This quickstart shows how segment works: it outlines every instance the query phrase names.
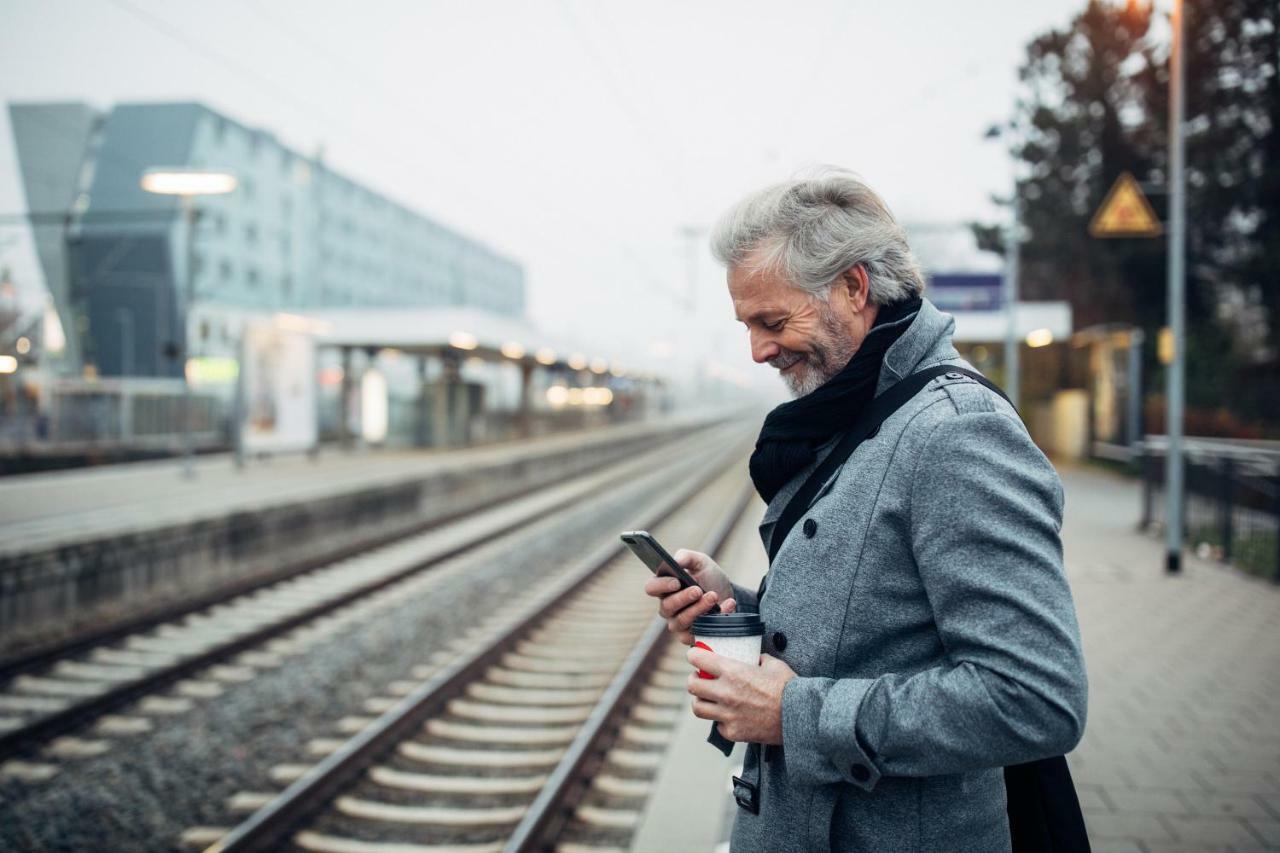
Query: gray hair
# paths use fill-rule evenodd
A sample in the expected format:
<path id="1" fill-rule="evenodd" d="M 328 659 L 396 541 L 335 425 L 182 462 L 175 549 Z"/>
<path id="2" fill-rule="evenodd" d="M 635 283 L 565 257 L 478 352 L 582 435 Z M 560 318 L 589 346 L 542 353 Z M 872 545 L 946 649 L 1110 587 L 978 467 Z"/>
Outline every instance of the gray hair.
<path id="1" fill-rule="evenodd" d="M 712 230 L 711 245 L 714 256 L 728 267 L 741 267 L 749 263 L 754 270 L 775 272 L 814 297 L 826 301 L 830 287 L 845 271 L 861 263 L 869 278 L 869 301 L 876 305 L 888 305 L 920 295 L 924 287 L 924 277 L 908 246 L 905 233 L 881 198 L 854 173 L 829 166 L 808 177 L 797 178 L 755 192 L 733 206 L 719 220 Z"/>

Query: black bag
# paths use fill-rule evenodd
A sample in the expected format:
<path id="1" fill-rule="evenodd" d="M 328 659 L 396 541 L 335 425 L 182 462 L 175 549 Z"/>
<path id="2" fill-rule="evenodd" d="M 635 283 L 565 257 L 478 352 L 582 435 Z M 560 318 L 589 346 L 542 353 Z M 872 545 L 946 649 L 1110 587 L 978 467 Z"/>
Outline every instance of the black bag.
<path id="1" fill-rule="evenodd" d="M 1057 756 L 1004 768 L 1008 812 L 1013 852 L 1018 853 L 1088 853 L 1090 847 L 1082 814 L 1065 757 Z M 792 528 L 808 509 L 818 490 L 863 441 L 875 435 L 884 421 L 938 376 L 953 373 L 968 376 L 1008 400 L 1003 391 L 981 374 L 953 365 L 944 364 L 931 367 L 906 377 L 873 400 L 858 420 L 789 501 L 771 534 L 769 546 L 770 564 Z M 767 577 L 760 583 L 759 594 L 764 595 Z"/>

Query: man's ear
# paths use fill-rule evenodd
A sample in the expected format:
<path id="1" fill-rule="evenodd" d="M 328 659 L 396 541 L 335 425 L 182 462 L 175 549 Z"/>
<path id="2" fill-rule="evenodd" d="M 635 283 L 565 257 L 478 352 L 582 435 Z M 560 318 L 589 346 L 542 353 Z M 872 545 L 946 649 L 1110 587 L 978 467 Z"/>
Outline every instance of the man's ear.
<path id="1" fill-rule="evenodd" d="M 855 312 L 860 312 L 868 305 L 869 289 L 869 280 L 865 267 L 861 264 L 857 264 L 846 270 L 841 277 L 842 286 L 845 287 L 851 305 Z"/>

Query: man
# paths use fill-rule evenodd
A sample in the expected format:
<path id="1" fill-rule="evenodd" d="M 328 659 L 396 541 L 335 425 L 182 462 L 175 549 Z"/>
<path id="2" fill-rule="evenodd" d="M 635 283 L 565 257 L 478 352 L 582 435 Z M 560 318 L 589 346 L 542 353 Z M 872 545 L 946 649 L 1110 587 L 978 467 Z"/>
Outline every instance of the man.
<path id="1" fill-rule="evenodd" d="M 1011 847 L 1002 767 L 1063 754 L 1079 742 L 1086 717 L 1086 680 L 1074 610 L 1062 565 L 1060 531 L 1063 496 L 1059 479 L 1006 400 L 957 370 L 938 376 L 887 419 L 823 485 L 776 551 L 760 597 L 732 583 L 708 556 L 685 550 L 675 555 L 702 585 L 679 593 L 671 579 L 653 578 L 645 584 L 672 631 L 689 644 L 693 620 L 719 602 L 725 611 L 758 607 L 766 627 L 761 665 L 755 668 L 693 648 L 688 661 L 715 679 L 689 678 L 693 714 L 714 721 L 713 738 L 759 745 L 748 749 L 742 778 L 759 790 L 736 813 L 734 851 L 1003 851 Z M 850 172 L 829 170 L 760 191 L 732 208 L 716 226 L 712 247 L 728 271 L 728 286 L 737 317 L 747 328 L 754 360 L 775 367 L 795 397 L 767 417 L 750 462 L 751 477 L 768 506 L 759 529 L 766 548 L 789 500 L 870 402 L 910 374 L 941 363 L 968 368 L 951 343 L 954 321 L 921 298 L 923 279 L 901 229 L 879 197 Z"/>

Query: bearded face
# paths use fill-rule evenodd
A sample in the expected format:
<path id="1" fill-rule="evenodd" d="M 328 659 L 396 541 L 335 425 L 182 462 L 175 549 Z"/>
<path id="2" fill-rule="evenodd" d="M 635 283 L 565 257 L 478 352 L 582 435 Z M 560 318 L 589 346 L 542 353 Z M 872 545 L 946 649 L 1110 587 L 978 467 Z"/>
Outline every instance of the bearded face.
<path id="1" fill-rule="evenodd" d="M 877 309 L 868 303 L 869 281 L 864 269 L 854 266 L 819 296 L 791 284 L 770 266 L 746 263 L 728 269 L 728 285 L 736 316 L 748 331 L 752 356 L 755 361 L 775 368 L 792 394 L 797 397 L 811 393 L 841 371 L 850 361 L 874 322 Z"/>
<path id="2" fill-rule="evenodd" d="M 851 360 L 857 348 L 846 329 L 826 303 L 816 301 L 815 306 L 818 313 L 818 325 L 815 333 L 808 342 L 806 349 L 796 351 L 782 348 L 777 356 L 768 360 L 769 365 L 780 371 L 780 375 L 794 398 L 811 393 L 841 371 Z"/>

